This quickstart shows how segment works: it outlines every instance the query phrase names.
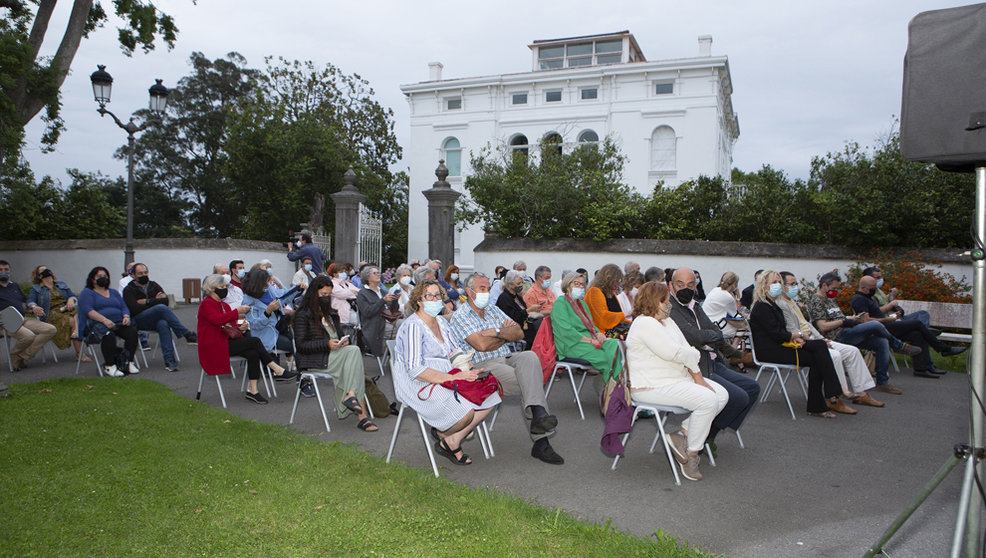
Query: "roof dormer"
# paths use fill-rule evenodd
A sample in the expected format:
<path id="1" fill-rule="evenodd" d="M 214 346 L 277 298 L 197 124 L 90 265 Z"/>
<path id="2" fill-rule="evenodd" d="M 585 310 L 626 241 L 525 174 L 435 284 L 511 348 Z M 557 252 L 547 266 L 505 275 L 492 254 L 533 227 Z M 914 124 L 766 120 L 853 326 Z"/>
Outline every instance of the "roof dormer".
<path id="1" fill-rule="evenodd" d="M 632 34 L 625 30 L 614 33 L 545 40 L 535 40 L 529 47 L 532 51 L 533 71 L 537 71 L 647 61 Z"/>

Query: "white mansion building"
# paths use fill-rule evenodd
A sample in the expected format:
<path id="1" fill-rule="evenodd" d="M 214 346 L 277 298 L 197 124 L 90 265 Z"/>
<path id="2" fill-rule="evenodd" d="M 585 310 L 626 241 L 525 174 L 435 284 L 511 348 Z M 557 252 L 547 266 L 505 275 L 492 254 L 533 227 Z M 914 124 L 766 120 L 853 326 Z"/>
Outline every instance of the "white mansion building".
<path id="1" fill-rule="evenodd" d="M 698 57 L 647 62 L 632 33 L 623 31 L 609 34 L 536 41 L 531 44 L 532 72 L 452 79 L 442 79 L 442 63 L 430 62 L 430 80 L 400 87 L 410 105 L 411 135 L 407 151 L 410 170 L 408 258 L 428 257 L 428 210 L 423 191 L 432 187 L 439 159 L 445 159 L 452 188 L 464 193 L 463 182 L 469 174 L 469 158 L 487 146 L 517 149 L 537 145 L 542 138 L 561 140 L 564 149 L 611 136 L 626 157 L 623 181 L 647 196 L 660 180 L 671 187 L 703 174 L 730 177 L 733 145 L 740 133 L 731 101 L 732 87 L 727 56 L 711 56 L 711 36 L 698 37 Z M 455 263 L 466 272 L 473 269 L 473 248 L 483 240 L 483 229 L 478 225 L 455 235 Z"/>

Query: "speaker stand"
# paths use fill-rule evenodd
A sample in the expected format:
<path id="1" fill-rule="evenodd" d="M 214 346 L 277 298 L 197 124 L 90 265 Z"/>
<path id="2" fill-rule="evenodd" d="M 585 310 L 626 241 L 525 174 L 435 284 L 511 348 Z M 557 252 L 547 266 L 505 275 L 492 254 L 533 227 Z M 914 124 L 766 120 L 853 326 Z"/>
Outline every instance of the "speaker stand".
<path id="1" fill-rule="evenodd" d="M 986 375 L 986 166 L 977 166 L 975 171 L 976 181 L 976 201 L 973 231 L 976 245 L 971 252 L 973 269 L 973 316 L 972 339 L 967 368 L 970 384 L 970 430 L 968 443 L 956 444 L 951 455 L 920 493 L 866 553 L 864 558 L 870 558 L 883 551 L 884 546 L 959 463 L 965 461 L 962 487 L 953 535 L 950 558 L 975 557 L 980 556 L 980 543 L 983 502 L 975 480 L 981 477 L 981 462 L 986 456 L 986 450 L 983 446 L 984 404 L 982 397 Z"/>

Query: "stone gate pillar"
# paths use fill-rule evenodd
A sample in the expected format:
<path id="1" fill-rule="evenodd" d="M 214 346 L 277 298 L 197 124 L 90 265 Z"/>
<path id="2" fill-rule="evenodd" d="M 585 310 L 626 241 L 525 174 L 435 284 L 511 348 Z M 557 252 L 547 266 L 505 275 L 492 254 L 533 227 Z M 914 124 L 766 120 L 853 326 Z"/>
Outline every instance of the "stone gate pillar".
<path id="1" fill-rule="evenodd" d="M 335 220 L 334 261 L 347 263 L 358 264 L 357 248 L 359 237 L 359 207 L 361 203 L 367 200 L 367 196 L 360 193 L 354 185 L 356 178 L 353 168 L 349 167 L 343 176 L 345 184 L 339 192 L 330 195 L 335 205 Z"/>
<path id="2" fill-rule="evenodd" d="M 445 267 L 454 263 L 454 245 L 455 205 L 456 201 L 462 194 L 452 189 L 446 179 L 450 173 L 441 159 L 435 173 L 438 179 L 431 189 L 422 192 L 428 201 L 429 218 L 428 222 L 429 240 L 429 258 L 440 260 Z"/>

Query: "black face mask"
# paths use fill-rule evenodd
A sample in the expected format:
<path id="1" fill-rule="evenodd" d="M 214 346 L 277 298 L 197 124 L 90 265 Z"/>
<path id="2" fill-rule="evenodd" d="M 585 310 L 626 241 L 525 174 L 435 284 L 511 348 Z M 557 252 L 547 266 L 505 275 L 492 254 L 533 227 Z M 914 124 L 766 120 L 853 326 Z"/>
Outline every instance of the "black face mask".
<path id="1" fill-rule="evenodd" d="M 214 290 L 214 293 L 221 299 L 223 299 L 227 297 L 228 293 L 228 288 L 226 287 L 222 287 L 224 288 L 218 288 Z"/>
<path id="2" fill-rule="evenodd" d="M 138 277 L 136 280 L 138 284 L 143 285 L 147 285 L 149 282 L 149 276 L 145 275 L 145 276 Z"/>
<path id="3" fill-rule="evenodd" d="M 44 269 L 39 275 L 39 277 L 43 279 L 48 277 L 52 277 L 53 275 L 53 271 L 52 273 L 50 269 Z"/>
<path id="4" fill-rule="evenodd" d="M 695 294 L 694 290 L 688 288 L 684 288 L 676 292 L 676 298 L 681 304 L 686 305 L 692 300 Z"/>
<path id="5" fill-rule="evenodd" d="M 319 296 L 318 298 L 320 306 L 324 310 L 328 310 L 331 306 L 331 295 L 327 296 Z"/>
<path id="6" fill-rule="evenodd" d="M 106 288 L 109 286 L 110 282 L 108 277 L 102 276 L 95 279 L 95 285 L 102 288 Z"/>

